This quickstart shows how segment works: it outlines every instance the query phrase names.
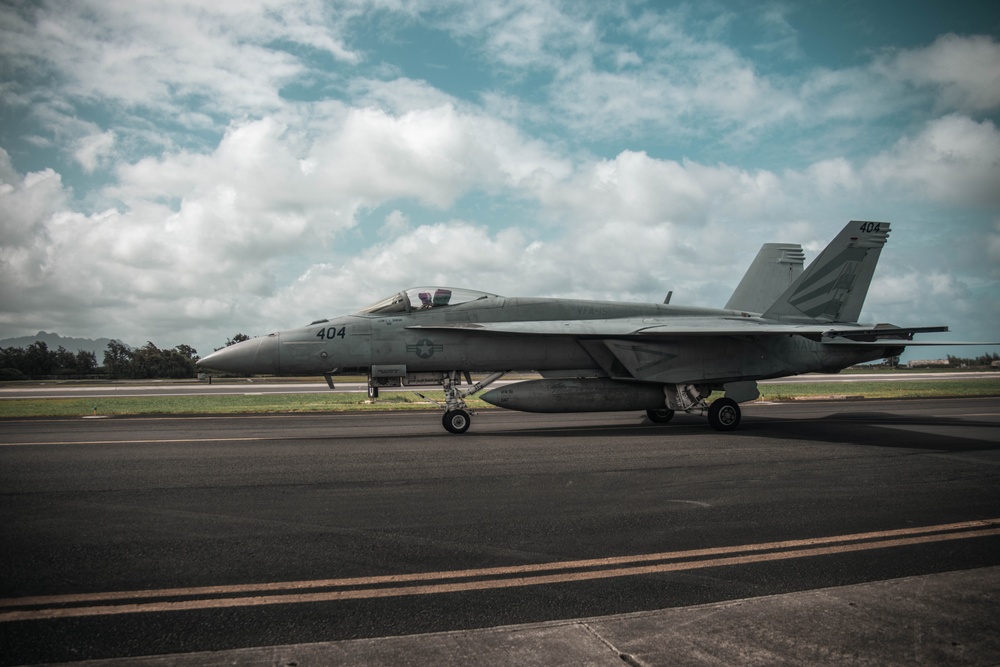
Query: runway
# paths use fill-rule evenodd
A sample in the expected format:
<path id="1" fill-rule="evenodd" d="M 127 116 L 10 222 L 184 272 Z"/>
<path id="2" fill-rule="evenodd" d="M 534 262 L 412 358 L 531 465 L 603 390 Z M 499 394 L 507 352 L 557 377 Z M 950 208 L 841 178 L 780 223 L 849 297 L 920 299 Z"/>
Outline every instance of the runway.
<path id="1" fill-rule="evenodd" d="M 10 383 L 0 387 L 0 400 L 35 398 L 97 398 L 155 396 L 295 394 L 323 394 L 332 391 L 325 382 L 297 381 L 277 381 L 270 377 L 240 380 L 227 379 L 210 384 L 206 381 L 126 381 L 95 384 L 82 384 L 73 382 L 49 384 L 42 386 L 23 383 Z M 775 384 L 928 381 L 965 380 L 969 381 L 1000 378 L 1000 372 L 940 372 L 910 373 L 894 374 L 809 374 L 762 381 L 759 384 Z M 362 393 L 367 392 L 367 382 L 337 382 L 335 386 L 337 392 Z M 385 387 L 380 391 L 425 391 L 438 387 Z M 519 380 L 501 380 L 492 386 L 499 387 Z M 532 375 L 521 379 L 539 377 Z"/>
<path id="2" fill-rule="evenodd" d="M 446 434 L 436 413 L 398 413 L 0 421 L 0 521 L 3 576 L 0 586 L 0 665 L 23 664 L 231 649 L 407 635 L 683 609 L 699 605 L 953 573 L 986 583 L 1000 560 L 1000 398 L 746 405 L 742 430 L 721 435 L 686 414 L 661 427 L 636 414 L 533 415 L 482 410 L 465 436 Z M 998 622 L 987 614 L 976 629 L 984 636 L 997 636 Z"/>

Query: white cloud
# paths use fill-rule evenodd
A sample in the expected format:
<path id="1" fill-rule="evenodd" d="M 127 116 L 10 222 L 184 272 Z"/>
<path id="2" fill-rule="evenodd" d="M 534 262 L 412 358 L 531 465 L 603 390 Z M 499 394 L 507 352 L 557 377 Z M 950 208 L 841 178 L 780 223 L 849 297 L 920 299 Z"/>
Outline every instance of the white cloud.
<path id="1" fill-rule="evenodd" d="M 411 111 L 445 107 L 457 104 L 457 100 L 451 96 L 425 82 L 406 78 L 397 75 L 389 79 L 356 78 L 348 85 L 354 98 L 356 107 L 380 109 L 392 114 L 401 115 Z"/>
<path id="2" fill-rule="evenodd" d="M 0 184 L 5 184 L 12 185 L 18 181 L 20 177 L 13 166 L 9 155 L 6 150 L 0 147 Z"/>
<path id="3" fill-rule="evenodd" d="M 354 109 L 346 116 L 342 129 L 314 146 L 314 159 L 322 162 L 323 179 L 331 185 L 352 193 L 368 206 L 393 198 L 411 197 L 432 206 L 443 208 L 452 204 L 458 196 L 472 188 L 488 189 L 514 187 L 539 172 L 563 173 L 568 169 L 563 161 L 548 154 L 543 144 L 526 140 L 511 126 L 485 116 L 462 113 L 449 104 L 442 107 L 414 110 L 397 117 L 377 109 Z"/>
<path id="4" fill-rule="evenodd" d="M 349 22 L 366 11 L 364 2 L 335 8 L 320 0 L 260 0 L 244 2 L 203 2 L 135 3 L 118 0 L 83 0 L 71 3 L 43 3 L 0 7 L 0 55 L 15 82 L 0 88 L 1 103 L 26 109 L 52 136 L 38 136 L 38 140 L 71 147 L 77 161 L 88 171 L 93 171 L 107 155 L 107 125 L 102 133 L 80 117 L 92 117 L 103 123 L 113 123 L 119 146 L 137 156 L 143 150 L 201 143 L 195 132 L 217 131 L 236 118 L 279 114 L 293 105 L 282 95 L 285 85 L 336 76 L 331 72 L 317 71 L 309 61 L 311 57 L 326 58 L 347 69 L 361 62 L 362 55 L 346 46 L 342 34 Z M 168 128 L 181 128 L 188 133 L 169 136 Z"/>
<path id="5" fill-rule="evenodd" d="M 758 73 L 752 63 L 721 42 L 692 35 L 685 30 L 682 18 L 669 13 L 662 15 L 650 12 L 628 23 L 629 29 L 644 47 L 642 54 L 628 53 L 627 62 L 634 63 L 641 59 L 642 66 L 605 70 L 602 59 L 582 57 L 565 59 L 551 87 L 551 101 L 580 130 L 605 136 L 625 131 L 632 133 L 651 128 L 662 128 L 681 135 L 699 135 L 723 132 L 737 138 L 798 113 L 801 106 L 794 91 L 783 89 Z M 598 48 L 612 54 L 610 64 L 620 62 L 618 49 L 602 43 Z"/>
<path id="6" fill-rule="evenodd" d="M 920 338 L 935 341 L 997 341 L 997 328 L 1000 323 L 1000 306 L 996 300 L 984 296 L 996 291 L 994 286 L 986 289 L 975 288 L 953 272 L 954 267 L 937 270 L 918 270 L 898 273 L 887 267 L 880 267 L 867 297 L 864 314 L 870 322 L 884 322 L 900 325 L 949 326 L 950 332 Z M 912 348 L 907 354 L 909 358 L 942 358 L 947 354 L 962 356 L 974 356 L 995 351 L 992 347 L 976 348 L 972 347 L 934 348 Z"/>
<path id="7" fill-rule="evenodd" d="M 995 232 L 987 236 L 986 241 L 986 245 L 989 257 L 997 262 L 1000 267 L 1000 220 L 996 220 L 993 225 Z"/>
<path id="8" fill-rule="evenodd" d="M 889 150 L 871 159 L 864 169 L 865 176 L 872 178 L 875 183 L 902 187 L 920 199 L 964 205 L 995 207 L 1000 205 L 1000 133 L 991 121 L 978 122 L 959 115 L 950 115 L 930 123 L 915 137 L 904 137 Z"/>
<path id="9" fill-rule="evenodd" d="M 216 149 L 208 154 L 181 153 L 166 155 L 159 159 L 149 158 L 118 168 L 119 184 L 106 190 L 106 194 L 126 204 L 132 228 L 151 237 L 168 237 L 184 251 L 177 254 L 183 268 L 201 274 L 210 269 L 198 268 L 208 261 L 223 267 L 249 261 L 265 261 L 313 243 L 321 244 L 326 235 L 352 226 L 354 210 L 342 192 L 322 187 L 315 173 L 307 174 L 300 169 L 299 140 L 271 118 L 232 126 Z"/>
<path id="10" fill-rule="evenodd" d="M 130 315 L 131 329 L 150 328 L 170 318 L 175 329 L 207 324 L 207 307 L 223 305 L 210 320 L 225 316 L 247 323 L 260 313 L 261 303 L 286 289 L 278 275 L 297 275 L 323 255 L 335 254 L 338 235 L 355 226 L 357 211 L 400 199 L 413 199 L 441 209 L 472 189 L 512 189 L 538 172 L 567 172 L 566 162 L 549 154 L 541 143 L 526 141 L 508 125 L 446 106 L 393 116 L 373 109 L 340 110 L 326 128 L 331 133 L 311 139 L 269 118 L 233 124 L 215 149 L 204 153 L 181 151 L 118 166 L 118 182 L 104 190 L 104 198 L 121 203 L 117 207 L 92 215 L 75 211 L 57 173 L 50 170 L 20 178 L 6 158 L 0 164 L 5 179 L 0 206 L 11 213 L 4 218 L 5 285 L 21 293 L 5 302 L 9 310 L 43 309 L 39 317 L 64 321 L 108 307 Z M 410 234 L 405 214 L 397 210 L 387 218 L 385 229 L 396 237 L 397 261 L 382 253 L 367 255 L 367 262 L 391 278 L 420 268 L 406 264 L 417 257 L 430 261 L 425 249 L 439 247 L 437 273 L 456 264 L 446 253 L 476 247 L 469 231 L 459 228 L 458 247 L 437 227 L 422 227 Z M 121 318 L 105 316 L 107 321 L 122 327 Z M 47 305 L 32 295 L 49 293 Z M 293 314 L 283 305 L 273 312 Z"/>
<path id="11" fill-rule="evenodd" d="M 476 46 L 502 67 L 520 69 L 557 69 L 567 54 L 592 51 L 598 44 L 594 22 L 584 14 L 594 9 L 565 6 L 555 2 L 538 2 L 534 0 L 507 0 L 477 4 L 455 3 L 455 13 L 442 17 L 441 26 L 465 39 L 475 40 Z"/>
<path id="12" fill-rule="evenodd" d="M 60 176 L 51 169 L 30 173 L 22 177 L 14 170 L 7 152 L 0 147 L 0 236 L 3 248 L 27 249 L 44 238 L 44 221 L 56 211 L 65 206 L 68 200 Z"/>
<path id="13" fill-rule="evenodd" d="M 520 230 L 510 229 L 491 234 L 485 227 L 458 220 L 416 227 L 386 242 L 373 246 L 361 255 L 336 263 L 314 264 L 296 280 L 260 305 L 275 327 L 287 327 L 289 323 L 313 317 L 337 315 L 355 310 L 403 288 L 422 285 L 449 285 L 499 292 L 519 284 L 531 268 L 530 257 L 525 251 L 527 240 Z"/>
<path id="14" fill-rule="evenodd" d="M 106 161 L 112 155 L 115 142 L 115 133 L 111 130 L 81 138 L 75 143 L 76 149 L 73 154 L 77 162 L 88 172 L 93 172 L 99 164 Z"/>
<path id="15" fill-rule="evenodd" d="M 809 179 L 814 182 L 819 192 L 825 199 L 835 195 L 855 191 L 861 186 L 860 178 L 853 166 L 845 158 L 840 157 L 823 160 L 810 165 L 806 171 Z"/>
<path id="16" fill-rule="evenodd" d="M 471 40 L 491 65 L 509 73 L 515 83 L 527 75 L 546 79 L 544 100 L 530 100 L 530 105 L 541 104 L 542 110 L 528 109 L 521 99 L 518 112 L 534 121 L 569 125 L 576 131 L 605 138 L 625 132 L 634 135 L 653 128 L 694 136 L 723 131 L 737 139 L 801 111 L 795 90 L 787 90 L 757 72 L 754 64 L 689 17 L 690 8 L 657 9 L 515 1 L 463 6 L 442 25 L 460 39 Z M 760 21 L 770 28 L 782 23 L 780 15 L 770 12 Z M 779 31 L 787 33 L 786 23 Z M 495 91 L 487 91 L 496 100 Z"/>
<path id="17" fill-rule="evenodd" d="M 800 83 L 798 96 L 802 99 L 799 121 L 806 126 L 819 125 L 832 121 L 855 123 L 920 111 L 925 114 L 929 110 L 936 116 L 958 113 L 964 116 L 1000 109 L 1000 44 L 993 37 L 982 35 L 962 36 L 947 34 L 938 37 L 931 45 L 909 49 L 887 49 L 862 66 L 839 69 L 817 68 Z M 864 137 L 865 125 L 848 128 L 858 136 Z"/>
<path id="18" fill-rule="evenodd" d="M 505 182 L 519 198 L 537 198 L 536 213 L 560 224 L 533 228 L 530 218 L 496 229 L 460 219 L 413 226 L 403 208 L 392 209 L 381 224 L 380 242 L 353 258 L 329 248 L 340 261 L 317 263 L 316 248 L 353 224 L 356 208 L 413 196 L 424 175 L 402 180 L 413 168 L 400 168 L 377 195 L 359 193 L 356 181 L 344 187 L 329 177 L 339 169 L 327 143 L 308 144 L 271 119 L 233 126 L 216 149 L 208 154 L 179 153 L 123 167 L 114 193 L 130 208 L 89 215 L 73 212 L 57 174 L 50 171 L 21 177 L 0 160 L 5 183 L 0 203 L 8 211 L 20 211 L 21 247 L 5 243 L 6 321 L 29 311 L 43 329 L 88 326 L 142 343 L 164 330 L 183 332 L 185 341 L 207 349 L 206 331 L 214 331 L 216 345 L 237 330 L 260 333 L 348 311 L 408 285 L 441 283 L 515 295 L 548 295 L 660 301 L 667 290 L 676 290 L 675 302 L 721 306 L 761 243 L 775 240 L 807 243 L 812 254 L 833 235 L 820 201 L 863 191 L 856 173 L 844 160 L 825 161 L 800 172 L 777 173 L 654 159 L 643 153 L 625 151 L 612 160 L 589 160 L 573 166 L 536 146 L 539 164 L 558 165 L 542 178 L 504 176 L 502 153 L 518 153 L 517 145 L 494 151 L 489 160 L 463 158 L 467 168 L 441 172 L 453 199 L 478 184 L 466 171 L 480 168 L 479 183 Z M 971 296 L 953 277 L 936 270 L 915 280 L 910 273 L 888 278 L 870 299 L 874 312 L 909 323 L 905 308 L 933 299 L 952 300 L 946 313 L 959 315 Z M 399 118 L 385 116 L 375 124 L 384 130 L 355 145 L 362 154 L 393 146 L 378 162 L 383 170 L 433 156 L 406 142 L 410 128 Z M 453 108 L 436 119 L 453 130 L 464 125 Z M 447 159 L 482 153 L 445 142 Z M 795 218 L 799 210 L 812 211 L 810 223 Z M 330 210 L 343 210 L 340 218 L 326 216 Z M 301 170 L 303 159 L 316 168 Z"/>
<path id="19" fill-rule="evenodd" d="M 613 160 L 603 160 L 582 164 L 570 180 L 564 183 L 546 184 L 540 191 L 540 199 L 556 216 L 575 226 L 601 224 L 610 220 L 631 221 L 650 225 L 670 223 L 692 228 L 713 219 L 726 218 L 736 215 L 746 218 L 755 218 L 782 196 L 776 176 L 766 171 L 752 172 L 725 165 L 709 166 L 690 161 L 679 162 L 651 158 L 644 152 L 623 151 Z"/>
<path id="20" fill-rule="evenodd" d="M 993 227 L 1000 198 L 1000 136 L 993 122 L 970 115 L 998 108 L 995 39 L 946 35 L 924 48 L 886 51 L 859 67 L 831 70 L 803 64 L 795 33 L 774 6 L 764 8 L 757 47 L 740 49 L 725 40 L 736 15 L 691 20 L 694 7 L 604 7 L 516 0 L 489 4 L 293 1 L 143 4 L 87 0 L 0 9 L 0 53 L 17 77 L 0 88 L 0 103 L 32 121 L 24 146 L 62 150 L 74 166 L 15 170 L 6 152 L 0 154 L 0 274 L 4 327 L 119 336 L 138 343 L 173 332 L 204 349 L 241 329 L 253 334 L 349 310 L 411 284 L 440 282 L 504 293 L 659 300 L 671 288 L 677 302 L 720 306 L 763 241 L 801 242 L 813 253 L 851 216 L 923 220 L 961 210 L 982 258 L 1000 258 L 1000 228 Z M 895 319 L 947 301 L 943 315 L 966 317 L 976 299 L 997 310 L 983 283 L 996 279 L 996 266 L 950 272 L 934 248 L 913 245 L 905 263 L 886 252 L 887 290 L 872 293 L 871 304 Z M 398 49 L 416 62 L 439 53 L 363 40 L 351 21 L 379 28 L 386 43 L 428 32 L 469 61 L 442 84 L 425 67 L 384 55 Z M 780 77 L 752 58 L 788 50 L 800 68 Z M 387 16 L 414 30 L 393 32 Z M 99 193 L 87 186 L 112 179 Z M 929 265 L 916 279 L 912 266 Z"/>
<path id="21" fill-rule="evenodd" d="M 393 210 L 386 218 L 380 230 L 380 236 L 384 238 L 392 238 L 399 237 L 410 229 L 409 220 L 404 212 L 397 210 Z"/>
<path id="22" fill-rule="evenodd" d="M 898 77 L 915 84 L 932 86 L 939 90 L 941 104 L 945 109 L 972 112 L 992 111 L 1000 108 L 1000 44 L 991 36 L 983 35 L 961 36 L 950 33 L 939 37 L 927 47 L 901 51 L 879 60 L 875 66 L 884 69 L 889 77 Z"/>
<path id="23" fill-rule="evenodd" d="M 279 41 L 315 48 L 348 63 L 358 62 L 360 56 L 346 47 L 329 20 L 336 17 L 321 2 L 296 0 L 226 3 L 177 2 L 144 4 L 102 0 L 85 0 L 53 7 L 42 5 L 21 12 L 9 11 L 4 14 L 16 29 L 7 32 L 5 55 L 13 55 L 21 62 L 29 58 L 46 64 L 62 75 L 64 92 L 84 99 L 115 100 L 128 105 L 162 105 L 174 109 L 176 99 L 203 95 L 203 105 L 217 110 L 234 108 L 271 109 L 279 104 L 277 94 L 282 84 L 302 71 L 302 66 L 293 54 L 272 48 Z"/>
<path id="24" fill-rule="evenodd" d="M 832 121 L 836 122 L 866 120 L 882 117 L 918 102 L 919 96 L 908 90 L 897 80 L 889 79 L 871 67 L 867 66 L 834 70 L 823 68 L 817 68 L 799 84 L 798 96 L 802 101 L 802 111 L 797 120 L 805 126 L 821 126 Z M 854 128 L 858 131 L 865 128 Z"/>

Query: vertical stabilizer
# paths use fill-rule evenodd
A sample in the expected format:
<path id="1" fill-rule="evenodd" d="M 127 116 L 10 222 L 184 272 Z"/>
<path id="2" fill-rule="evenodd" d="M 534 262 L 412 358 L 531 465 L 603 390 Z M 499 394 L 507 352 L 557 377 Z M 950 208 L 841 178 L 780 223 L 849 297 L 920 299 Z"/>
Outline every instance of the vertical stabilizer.
<path id="1" fill-rule="evenodd" d="M 804 261 L 804 254 L 801 246 L 797 244 L 769 243 L 763 245 L 756 257 L 727 303 L 725 309 L 756 313 L 762 313 L 775 302 L 802 273 Z"/>
<path id="2" fill-rule="evenodd" d="M 888 237 L 890 224 L 886 222 L 862 221 L 851 221 L 819 255 L 789 288 L 763 314 L 764 318 L 820 322 L 857 322 L 882 248 Z"/>

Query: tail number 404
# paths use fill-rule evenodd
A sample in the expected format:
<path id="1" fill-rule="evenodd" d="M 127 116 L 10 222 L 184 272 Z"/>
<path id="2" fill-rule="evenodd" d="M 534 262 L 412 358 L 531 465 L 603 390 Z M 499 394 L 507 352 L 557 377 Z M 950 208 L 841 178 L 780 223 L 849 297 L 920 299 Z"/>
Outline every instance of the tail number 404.
<path id="1" fill-rule="evenodd" d="M 342 326 L 339 330 L 335 327 L 328 327 L 330 328 L 321 329 L 317 332 L 316 337 L 322 339 L 346 338 L 346 328 Z"/>
<path id="2" fill-rule="evenodd" d="M 876 233 L 880 231 L 881 223 L 871 222 L 866 222 L 861 224 L 859 231 L 863 233 Z"/>

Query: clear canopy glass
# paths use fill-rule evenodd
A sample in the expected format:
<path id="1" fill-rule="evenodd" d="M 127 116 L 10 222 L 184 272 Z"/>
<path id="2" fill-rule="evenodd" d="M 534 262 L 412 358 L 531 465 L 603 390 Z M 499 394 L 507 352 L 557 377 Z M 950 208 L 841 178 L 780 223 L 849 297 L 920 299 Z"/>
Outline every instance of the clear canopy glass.
<path id="1" fill-rule="evenodd" d="M 495 294 L 460 288 L 434 287 L 416 287 L 404 290 L 358 311 L 361 314 L 382 314 L 403 313 L 453 306 L 478 300 L 499 297 Z"/>

